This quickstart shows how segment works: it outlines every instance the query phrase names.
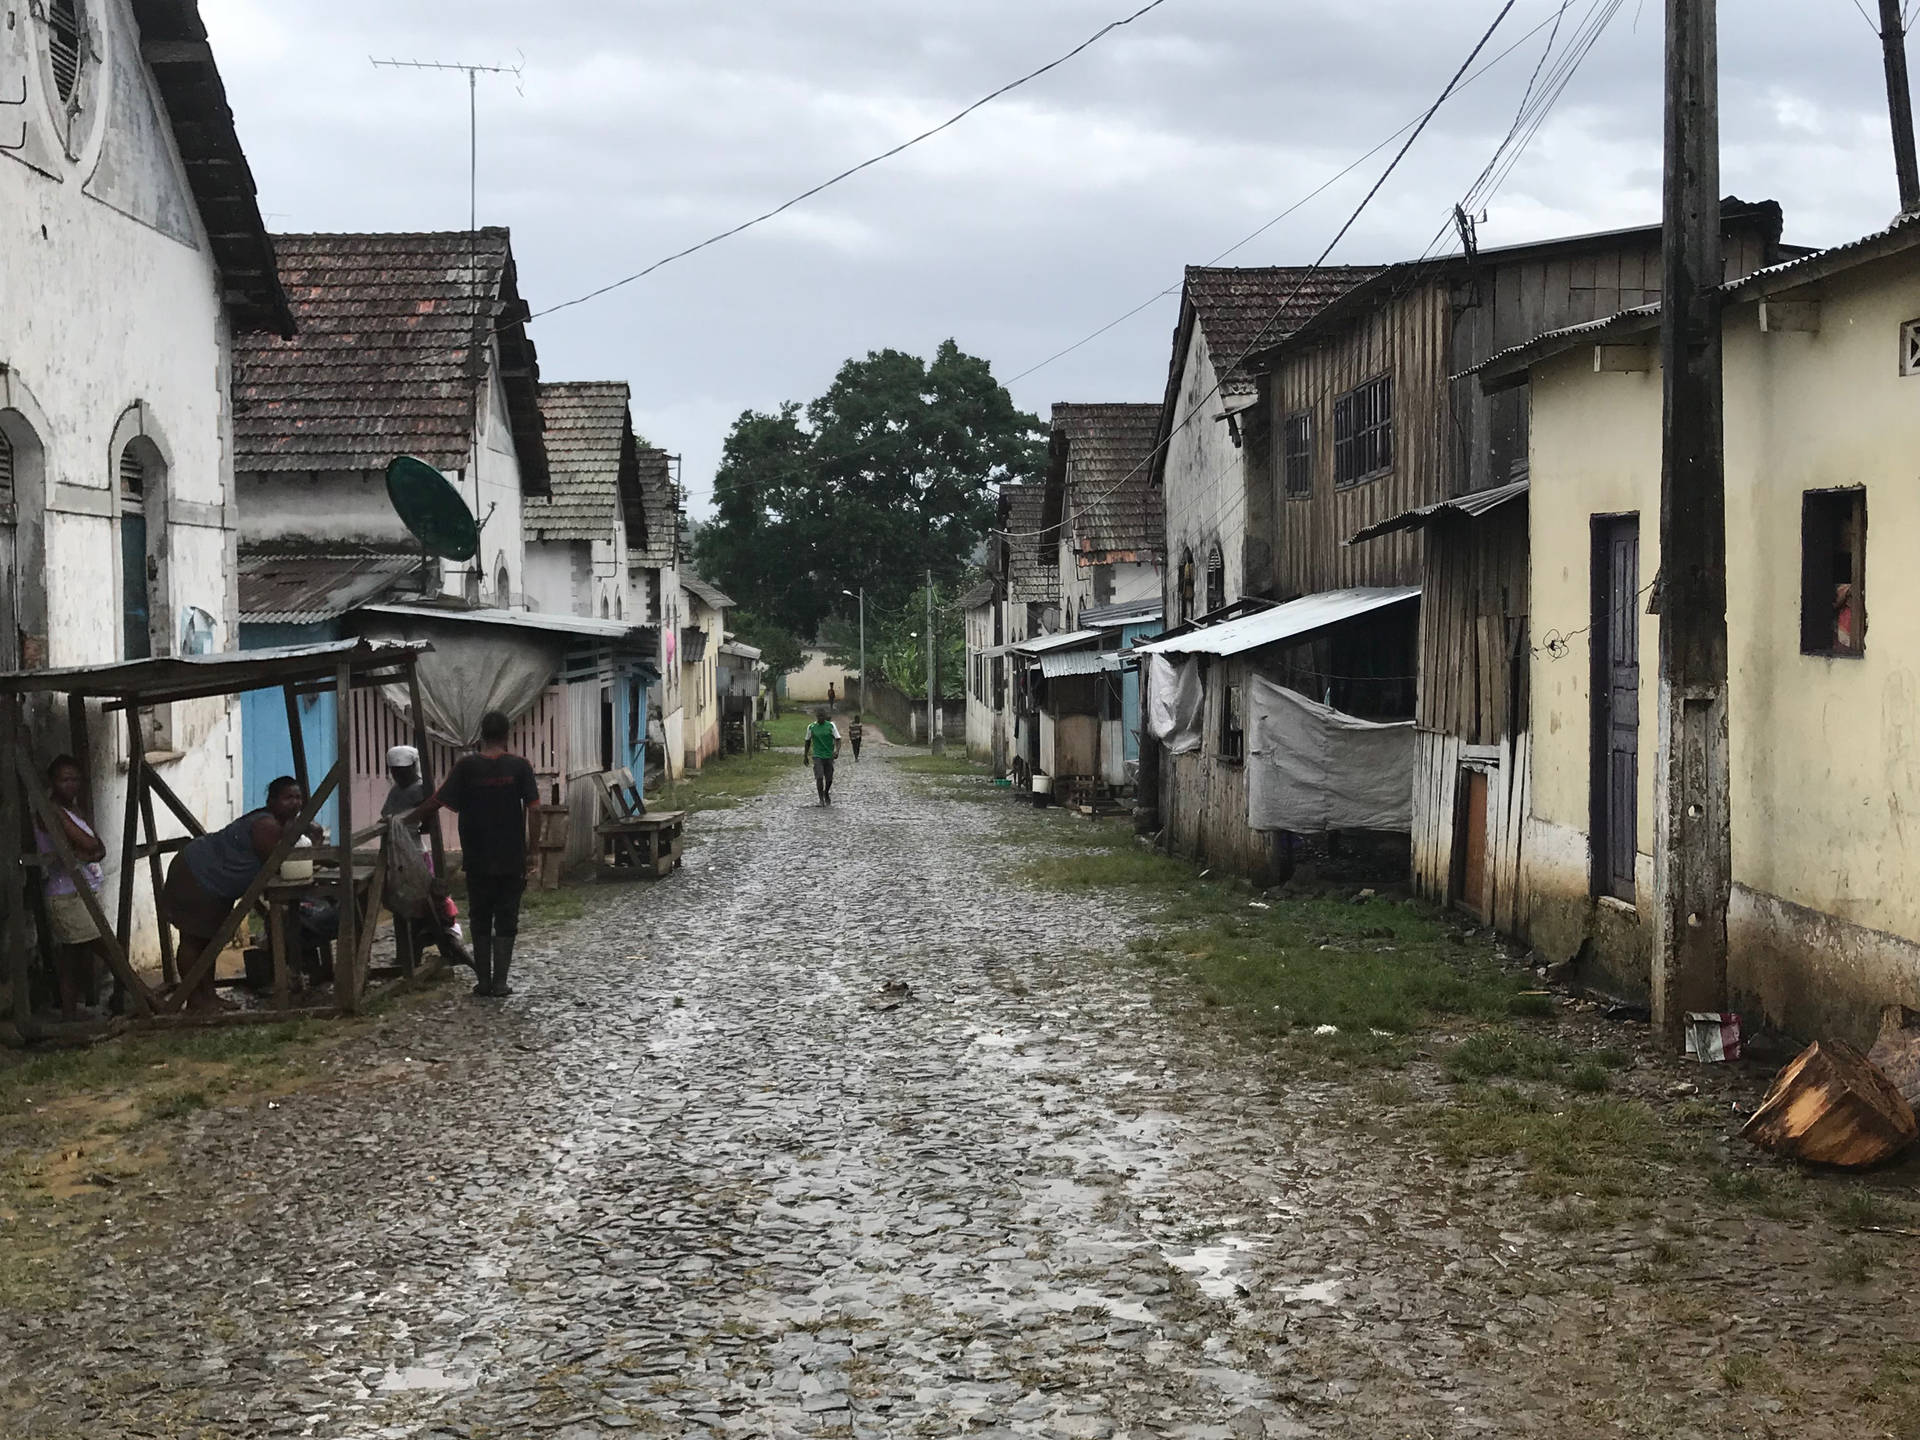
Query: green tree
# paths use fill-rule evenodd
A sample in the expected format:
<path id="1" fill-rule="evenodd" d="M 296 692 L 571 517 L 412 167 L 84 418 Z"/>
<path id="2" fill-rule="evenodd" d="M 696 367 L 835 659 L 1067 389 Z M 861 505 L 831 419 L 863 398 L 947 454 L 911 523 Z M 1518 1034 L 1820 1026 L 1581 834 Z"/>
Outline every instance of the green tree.
<path id="1" fill-rule="evenodd" d="M 996 486 L 1044 473 L 1046 437 L 1036 417 L 1017 409 L 984 360 L 965 354 L 949 339 L 930 361 L 889 349 L 846 362 L 827 392 L 801 410 L 791 402 L 773 413 L 745 412 L 729 434 L 715 483 L 715 512 L 695 547 L 703 571 L 753 611 L 803 637 L 817 636 L 828 617 L 854 618 L 855 605 L 843 592 L 867 591 L 870 662 L 877 614 L 905 609 L 932 571 L 936 584 L 952 592 L 992 517 Z"/>
<path id="2" fill-rule="evenodd" d="M 869 602 L 865 649 L 869 677 L 886 680 L 912 699 L 926 698 L 926 591 L 924 584 L 897 607 L 877 609 Z M 964 694 L 965 641 L 963 615 L 951 607 L 953 592 L 936 589 L 933 608 L 936 664 L 942 698 L 955 698 Z M 853 668 L 859 664 L 859 635 L 857 623 L 835 618 L 823 626 L 822 639 L 830 661 Z"/>
<path id="3" fill-rule="evenodd" d="M 750 610 L 736 609 L 727 617 L 733 633 L 739 641 L 759 649 L 769 680 L 804 668 L 805 660 L 801 643 L 790 631 Z"/>

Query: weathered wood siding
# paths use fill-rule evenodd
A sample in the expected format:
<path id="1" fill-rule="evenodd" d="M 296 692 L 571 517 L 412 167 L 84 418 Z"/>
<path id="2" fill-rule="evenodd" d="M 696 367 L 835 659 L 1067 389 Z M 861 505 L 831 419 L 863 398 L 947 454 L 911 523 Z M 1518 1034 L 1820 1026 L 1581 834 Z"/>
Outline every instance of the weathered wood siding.
<path id="1" fill-rule="evenodd" d="M 1464 770 L 1479 769 L 1487 775 L 1486 847 L 1490 904 L 1485 919 L 1502 933 L 1524 937 L 1528 931 L 1527 894 L 1521 880 L 1522 854 L 1529 799 L 1531 741 L 1525 733 L 1482 750 L 1471 746 L 1456 736 L 1423 729 L 1417 733 L 1412 849 L 1415 888 L 1422 896 L 1444 905 L 1457 902 L 1455 852 L 1462 824 L 1460 782 Z"/>
<path id="2" fill-rule="evenodd" d="M 1229 685 L 1245 686 L 1255 669 L 1242 659 L 1212 660 L 1206 675 L 1201 750 L 1192 754 L 1163 757 L 1160 798 L 1162 822 L 1170 849 L 1197 862 L 1247 875 L 1260 875 L 1268 866 L 1269 838 L 1248 826 L 1246 768 L 1242 762 L 1221 757 L 1219 748 L 1224 698 Z"/>
<path id="3" fill-rule="evenodd" d="M 1446 404 L 1452 321 L 1446 286 L 1426 281 L 1355 320 L 1329 343 L 1286 357 L 1269 379 L 1267 417 L 1270 438 L 1259 467 L 1268 484 L 1281 486 L 1286 417 L 1302 412 L 1309 414 L 1313 477 L 1311 498 L 1289 497 L 1275 488 L 1274 593 L 1285 598 L 1351 586 L 1419 583 L 1422 546 L 1418 532 L 1402 532 L 1356 548 L 1343 543 L 1360 529 L 1446 495 L 1452 449 Z M 1340 396 L 1385 373 L 1394 380 L 1393 463 L 1386 472 L 1345 487 L 1334 485 L 1334 405 Z"/>

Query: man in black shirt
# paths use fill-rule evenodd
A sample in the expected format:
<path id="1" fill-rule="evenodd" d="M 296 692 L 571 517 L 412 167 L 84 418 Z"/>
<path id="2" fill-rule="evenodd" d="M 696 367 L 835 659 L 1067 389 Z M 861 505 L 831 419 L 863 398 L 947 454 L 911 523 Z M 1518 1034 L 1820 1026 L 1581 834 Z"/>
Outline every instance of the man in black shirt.
<path id="1" fill-rule="evenodd" d="M 473 994 L 502 998 L 512 993 L 508 984 L 525 884 L 531 806 L 538 803 L 538 788 L 532 768 L 524 758 L 508 753 L 509 719 L 497 710 L 482 717 L 480 750 L 459 759 L 437 794 L 408 815 L 409 823 L 418 823 L 444 805 L 458 813 L 477 984 Z"/>

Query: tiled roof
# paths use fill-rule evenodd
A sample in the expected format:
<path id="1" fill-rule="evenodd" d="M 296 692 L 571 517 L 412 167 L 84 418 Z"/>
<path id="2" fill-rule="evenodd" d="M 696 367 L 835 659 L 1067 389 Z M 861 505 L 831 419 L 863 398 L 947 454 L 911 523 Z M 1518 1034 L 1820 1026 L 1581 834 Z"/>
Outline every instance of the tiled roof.
<path id="1" fill-rule="evenodd" d="M 982 581 L 961 594 L 954 602 L 954 608 L 961 610 L 970 610 L 987 606 L 992 602 L 995 592 L 995 587 L 992 581 Z"/>
<path id="2" fill-rule="evenodd" d="M 1216 367 L 1232 367 L 1220 377 L 1224 396 L 1250 395 L 1256 388 L 1256 379 L 1234 363 L 1251 350 L 1261 349 L 1281 341 L 1328 304 L 1358 284 L 1380 274 L 1380 267 L 1357 266 L 1232 268 L 1188 266 L 1185 273 L 1185 297 L 1204 336 Z M 1185 363 L 1185 353 L 1177 353 L 1173 362 L 1177 369 Z"/>
<path id="3" fill-rule="evenodd" d="M 306 624 L 334 619 L 359 605 L 387 596 L 420 572 L 423 560 L 419 554 L 346 547 L 319 552 L 266 547 L 243 549 L 238 556 L 239 613 L 242 624 Z"/>
<path id="4" fill-rule="evenodd" d="M 551 496 L 525 500 L 522 519 L 529 540 L 588 541 L 611 539 L 614 527 L 623 519 L 623 494 L 638 496 L 636 452 L 629 411 L 630 389 L 625 382 L 571 382 L 544 384 L 538 390 L 551 476 Z"/>
<path id="5" fill-rule="evenodd" d="M 712 584 L 691 573 L 682 573 L 681 584 L 683 590 L 693 595 L 709 608 L 717 612 L 734 607 L 736 602 Z"/>
<path id="6" fill-rule="evenodd" d="M 1006 597 L 1011 604 L 1060 599 L 1057 530 L 1045 528 L 1046 486 L 1034 483 L 1003 485 L 1000 492 L 1000 531 L 997 540 L 1003 540 L 1007 547 Z"/>
<path id="7" fill-rule="evenodd" d="M 630 564 L 656 568 L 668 568 L 676 564 L 679 554 L 680 496 L 672 474 L 671 456 L 661 449 L 642 449 L 637 452 L 637 477 L 640 526 L 636 532 L 630 512 L 628 544 Z"/>
<path id="8" fill-rule="evenodd" d="M 493 227 L 478 232 L 288 235 L 273 237 L 300 334 L 291 341 L 256 335 L 236 340 L 234 384 L 236 467 L 243 472 L 381 470 L 398 454 L 411 454 L 445 470 L 469 463 L 477 390 L 486 374 L 488 332 L 497 326 L 503 382 L 526 494 L 545 494 L 548 480 L 537 398 L 538 360 L 523 327 L 529 311 L 519 296 L 508 231 Z"/>
<path id="9" fill-rule="evenodd" d="M 1161 494 L 1153 483 L 1153 459 L 1162 410 L 1161 404 L 1109 403 L 1091 404 L 1061 403 L 1052 408 L 1052 458 L 1047 489 L 1046 520 L 1064 524 L 1070 548 L 1086 563 L 1159 558 L 1165 547 Z"/>

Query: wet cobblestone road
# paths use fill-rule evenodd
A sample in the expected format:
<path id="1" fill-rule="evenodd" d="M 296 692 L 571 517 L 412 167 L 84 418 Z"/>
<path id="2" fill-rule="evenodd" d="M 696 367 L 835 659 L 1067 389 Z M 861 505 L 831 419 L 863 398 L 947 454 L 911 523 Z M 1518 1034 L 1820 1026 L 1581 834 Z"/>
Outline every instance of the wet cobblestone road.
<path id="1" fill-rule="evenodd" d="M 340 1055 L 351 1078 L 182 1122 L 178 1171 L 100 1252 L 75 1309 L 8 1323 L 0 1365 L 22 1433 L 53 1436 L 598 1437 L 604 1435 L 1218 1437 L 1571 1433 L 1569 1386 L 1538 1381 L 1557 1344 L 1634 1322 L 1576 1289 L 1553 1243 L 1462 1214 L 1428 1160 L 1363 1152 L 1326 1116 L 1338 1095 L 1306 1084 L 1279 1098 L 1258 1066 L 1197 1042 L 1130 968 L 1110 966 L 1135 924 L 1110 898 L 1038 896 L 1009 881 L 996 827 L 1027 822 L 1005 807 L 959 803 L 872 759 L 843 769 L 836 807 L 817 809 L 803 771 L 758 801 L 698 818 L 703 841 L 673 881 L 595 894 L 589 916 L 530 942 L 505 1007 L 436 997 Z M 1645 1249 L 1625 1242 L 1577 1263 L 1618 1275 Z M 1637 1382 L 1687 1397 L 1650 1357 Z"/>

